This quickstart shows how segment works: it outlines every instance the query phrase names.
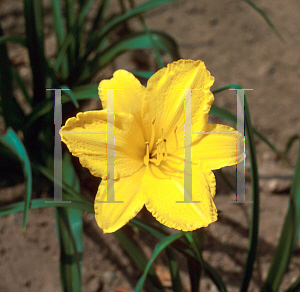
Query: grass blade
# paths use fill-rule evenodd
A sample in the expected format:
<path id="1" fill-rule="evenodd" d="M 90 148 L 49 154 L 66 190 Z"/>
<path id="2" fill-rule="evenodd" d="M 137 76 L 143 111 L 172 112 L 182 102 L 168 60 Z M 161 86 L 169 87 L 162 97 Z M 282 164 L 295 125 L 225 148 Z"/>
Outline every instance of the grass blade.
<path id="1" fill-rule="evenodd" d="M 82 291 L 82 285 L 81 281 L 82 273 L 83 238 L 82 221 L 82 211 L 68 207 L 57 207 L 55 211 L 55 218 L 57 235 L 60 246 L 60 278 L 63 291 L 70 292 L 78 292 Z M 69 153 L 65 153 L 62 164 L 63 165 L 62 174 L 64 182 L 69 185 L 72 185 L 75 191 L 79 192 L 80 190 L 79 180 L 71 162 L 71 156 Z"/>
<path id="2" fill-rule="evenodd" d="M 175 292 L 184 292 L 184 290 L 182 286 L 179 270 L 179 268 L 176 259 L 175 254 L 172 248 L 168 247 L 165 251 L 166 251 L 167 260 L 170 273 L 172 282 L 172 291 Z"/>
<path id="3" fill-rule="evenodd" d="M 251 180 L 252 198 L 253 203 L 252 205 L 250 223 L 249 237 L 248 252 L 247 260 L 243 274 L 243 277 L 240 291 L 243 292 L 247 291 L 252 274 L 253 270 L 253 265 L 255 261 L 257 250 L 258 239 L 259 223 L 259 203 L 260 199 L 259 190 L 259 179 L 255 145 L 254 138 L 255 129 L 252 126 L 250 114 L 246 96 L 245 97 L 245 123 L 247 140 L 249 147 L 249 156 L 251 168 L 250 169 Z M 213 110 L 219 110 L 220 117 L 224 117 L 226 119 L 236 123 L 236 116 L 229 112 L 224 109 L 215 106 Z M 232 84 L 230 85 L 224 86 L 217 89 L 213 90 L 213 94 L 229 88 L 236 89 L 241 89 L 242 87 L 237 84 Z"/>
<path id="4" fill-rule="evenodd" d="M 62 45 L 65 38 L 65 31 L 63 19 L 62 15 L 61 4 L 60 0 L 52 0 L 52 7 L 53 21 L 54 29 L 56 36 L 57 48 L 61 48 Z M 61 72 L 63 79 L 67 78 L 68 74 L 68 61 L 65 55 L 64 57 L 61 66 Z"/>
<path id="5" fill-rule="evenodd" d="M 27 40 L 27 47 L 29 52 L 29 56 L 31 65 L 33 82 L 33 105 L 45 99 L 46 68 L 44 52 L 43 27 L 43 14 L 42 2 L 39 0 L 24 0 L 24 7 L 25 25 Z"/>
<path id="6" fill-rule="evenodd" d="M 78 87 L 74 87 L 72 90 L 72 95 L 70 96 L 66 95 L 68 91 L 62 91 L 62 103 L 64 103 L 69 102 L 71 97 L 75 102 L 75 99 L 78 105 L 78 100 L 82 100 L 92 98 L 99 98 L 98 93 L 98 84 L 90 84 L 88 85 L 83 85 Z M 32 124 L 39 118 L 53 110 L 54 103 L 53 99 L 46 99 L 34 107 L 32 113 L 28 116 L 26 124 L 24 125 L 22 129 L 25 130 L 25 129 L 29 129 Z"/>
<path id="7" fill-rule="evenodd" d="M 137 228 L 142 231 L 149 233 L 161 240 L 167 237 L 168 233 L 159 226 L 151 224 L 139 218 L 134 218 L 127 224 Z M 226 287 L 224 283 L 215 269 L 208 264 L 205 260 L 203 260 L 204 268 L 207 276 L 210 277 L 213 282 L 218 288 L 220 292 L 227 292 Z M 190 248 L 188 244 L 183 240 L 186 238 L 181 238 L 177 241 L 172 243 L 172 247 L 183 254 L 187 257 L 194 258 L 192 259 L 198 260 L 198 258 L 195 254 Z"/>
<path id="8" fill-rule="evenodd" d="M 81 73 L 80 74 L 79 83 L 83 82 L 91 77 L 92 75 L 105 66 L 118 56 L 120 54 L 129 50 L 149 48 L 152 48 L 153 45 L 150 38 L 148 33 L 144 31 L 127 34 L 127 36 L 119 40 L 106 49 L 105 51 L 96 55 L 95 59 L 87 63 L 83 70 L 77 72 Z M 178 46 L 172 37 L 165 33 L 161 31 L 155 30 L 151 30 L 151 37 L 156 44 L 159 49 L 169 54 L 173 60 L 177 60 L 181 58 L 180 57 Z M 77 76 L 72 77 L 76 80 Z"/>
<path id="9" fill-rule="evenodd" d="M 137 77 L 144 78 L 144 79 L 148 79 L 156 72 L 146 71 L 131 71 L 131 73 Z"/>
<path id="10" fill-rule="evenodd" d="M 300 140 L 300 135 L 296 134 L 294 135 L 293 135 L 289 138 L 287 143 L 286 144 L 284 152 L 284 157 L 287 159 L 288 156 L 292 146 L 293 146 L 294 142 L 297 142 L 295 141 Z"/>
<path id="11" fill-rule="evenodd" d="M 18 130 L 24 122 L 25 117 L 23 112 L 17 102 L 13 94 L 13 67 L 9 59 L 8 54 L 7 48 L 5 43 L 1 43 L 0 46 L 0 104 L 2 111 L 1 113 L 3 116 L 7 127 L 11 127 Z M 0 37 L 3 33 L 1 26 L 0 25 Z"/>
<path id="12" fill-rule="evenodd" d="M 78 34 L 80 29 L 80 25 L 76 25 L 76 28 L 74 32 L 74 36 L 68 48 L 67 53 L 69 69 L 69 72 L 72 72 L 75 65 L 76 59 L 76 46 L 81 44 L 77 44 L 78 38 Z M 65 3 L 66 4 L 65 9 L 66 23 L 67 27 L 67 31 L 68 33 L 71 31 L 75 24 L 76 20 L 74 0 L 66 0 Z"/>
<path id="13" fill-rule="evenodd" d="M 154 52 L 159 69 L 161 69 L 164 67 L 164 63 L 161 56 L 159 52 L 158 45 L 154 39 L 153 40 L 152 34 L 148 27 L 144 18 L 142 15 L 139 15 L 138 17 L 144 29 L 147 33 L 148 36 L 151 43 L 152 49 Z M 129 0 L 129 2 L 132 10 L 135 6 L 134 0 Z"/>
<path id="14" fill-rule="evenodd" d="M 167 3 L 177 1 L 175 0 L 149 0 L 149 1 L 142 3 L 134 8 L 128 11 L 124 14 L 112 20 L 103 27 L 100 33 L 97 34 L 90 38 L 88 45 L 87 43 L 87 48 L 88 48 L 85 53 L 81 60 L 84 64 L 87 59 L 90 53 L 98 47 L 104 37 L 111 31 L 120 24 L 128 20 L 149 10 L 159 6 Z"/>
<path id="15" fill-rule="evenodd" d="M 290 199 L 287 212 L 285 218 L 281 232 L 280 238 L 277 247 L 267 278 L 263 287 L 261 291 L 277 291 L 284 275 L 287 270 L 290 261 L 294 250 L 296 245 L 299 238 L 300 224 L 300 142 L 299 144 L 298 156 L 294 173 L 290 195 Z"/>
<path id="16" fill-rule="evenodd" d="M 227 292 L 227 291 L 226 287 L 224 283 L 215 269 L 211 266 L 205 261 L 203 259 L 206 274 L 213 282 L 219 290 L 221 292 Z"/>
<path id="17" fill-rule="evenodd" d="M 76 98 L 76 97 L 72 91 L 73 90 L 70 90 L 67 86 L 63 86 L 60 88 L 64 89 L 68 89 L 69 90 L 64 90 L 65 95 L 73 102 L 74 105 L 78 110 L 79 106 L 78 102 Z"/>
<path id="18" fill-rule="evenodd" d="M 115 239 L 116 237 L 124 249 L 129 255 L 136 265 L 140 270 L 140 271 L 144 271 L 146 267 L 147 263 L 147 259 L 146 258 L 142 252 L 134 243 L 122 230 L 119 230 L 113 233 Z M 153 268 L 152 267 L 149 271 L 148 278 L 150 282 L 157 291 L 164 291 L 164 290 Z"/>
<path id="19" fill-rule="evenodd" d="M 54 69 L 57 70 L 60 66 L 62 61 L 63 61 L 65 54 L 69 47 L 75 39 L 78 28 L 79 27 L 83 25 L 83 23 L 84 19 L 90 8 L 93 2 L 93 0 L 88 0 L 90 1 L 87 1 L 83 8 L 81 10 L 77 20 L 72 27 L 70 27 L 67 35 L 64 40 L 62 45 L 57 55 L 56 60 L 54 65 Z"/>
<path id="20" fill-rule="evenodd" d="M 251 121 L 250 113 L 246 97 L 245 95 L 245 119 L 246 135 L 248 143 L 249 151 L 249 156 L 251 168 L 250 169 L 251 180 L 252 200 L 253 202 L 251 210 L 250 222 L 249 235 L 248 252 L 247 259 L 245 267 L 240 291 L 243 292 L 247 291 L 249 284 L 253 271 L 253 266 L 256 258 L 257 252 L 258 239 L 259 225 L 259 211 L 260 201 L 259 178 L 257 162 L 256 150 L 254 138 L 254 133 Z"/>
<path id="21" fill-rule="evenodd" d="M 151 266 L 160 253 L 171 244 L 175 241 L 184 236 L 184 233 L 182 232 L 174 234 L 168 236 L 159 242 L 156 246 L 153 252 L 153 254 L 150 260 L 147 264 L 144 270 L 143 274 L 138 282 L 134 291 L 136 292 L 140 292 L 142 291 L 145 280 Z"/>
<path id="22" fill-rule="evenodd" d="M 196 292 L 199 291 L 201 274 L 202 270 L 205 272 L 203 259 L 201 253 L 201 248 L 203 244 L 204 238 L 202 232 L 201 233 L 194 231 L 196 232 L 186 232 L 185 235 L 189 242 L 197 257 L 197 262 L 193 259 L 189 258 L 188 260 L 188 264 L 190 279 L 191 284 L 192 292 Z"/>
<path id="23" fill-rule="evenodd" d="M 284 39 L 275 26 L 271 21 L 263 10 L 259 7 L 251 0 L 242 0 L 251 6 L 253 8 L 262 16 L 269 26 L 275 33 L 279 39 L 283 42 L 285 42 L 285 40 Z"/>
<path id="24" fill-rule="evenodd" d="M 30 203 L 31 199 L 32 185 L 32 177 L 30 161 L 25 148 L 21 141 L 15 132 L 10 128 L 7 131 L 6 135 L 2 136 L 0 136 L 0 142 L 3 144 L 13 152 L 18 158 L 21 162 L 21 163 L 23 170 L 25 182 L 25 196 L 24 205 L 23 228 L 23 232 L 25 231 Z"/>
<path id="25" fill-rule="evenodd" d="M 71 200 L 76 200 L 81 202 L 83 204 L 88 208 L 91 206 L 88 201 L 84 198 L 83 197 L 80 192 L 75 189 L 74 190 L 74 186 L 69 184 L 65 182 L 64 177 L 63 178 L 62 183 L 55 181 L 54 176 L 53 169 L 51 169 L 51 170 L 41 165 L 34 163 L 32 163 L 32 165 L 33 169 L 37 170 L 51 181 L 56 183 L 61 186 L 65 194 L 69 194 L 71 196 L 67 198 Z"/>
<path id="26" fill-rule="evenodd" d="M 96 30 L 100 28 L 103 24 L 103 19 L 106 11 L 110 4 L 111 0 L 102 0 L 102 2 L 99 9 L 97 14 L 93 22 L 93 25 L 91 30 L 89 34 L 90 38 L 96 31 Z"/>
<path id="27" fill-rule="evenodd" d="M 25 38 L 15 36 L 11 36 L 5 35 L 0 37 L 0 44 L 4 44 L 8 42 L 16 43 L 21 45 L 25 47 L 26 47 L 26 42 Z"/>
<path id="28" fill-rule="evenodd" d="M 236 123 L 236 119 L 237 119 L 236 115 L 225 109 L 213 104 L 209 113 L 210 114 L 224 119 L 229 121 L 233 123 Z M 273 144 L 260 132 L 256 129 L 257 128 L 252 127 L 253 130 L 255 135 L 260 139 L 274 151 L 275 153 L 279 154 L 279 152 L 274 144 Z M 228 89 L 234 88 L 236 89 L 241 88 L 239 85 L 235 84 L 231 84 L 212 90 L 213 91 L 211 92 L 215 94 Z"/>
<path id="29" fill-rule="evenodd" d="M 28 103 L 31 104 L 31 99 L 28 93 L 25 85 L 23 81 L 19 75 L 16 69 L 12 66 L 11 69 L 12 67 L 12 75 L 14 79 L 18 85 L 22 92 Z"/>
<path id="30" fill-rule="evenodd" d="M 82 271 L 83 242 L 82 219 L 82 211 L 70 208 L 71 207 L 57 207 L 55 212 L 56 226 L 59 244 L 60 244 L 60 278 L 63 291 L 70 292 L 78 292 L 82 291 L 81 279 Z"/>
<path id="31" fill-rule="evenodd" d="M 44 198 L 40 199 L 35 199 L 31 200 L 29 207 L 31 209 L 43 208 L 56 207 L 64 207 L 67 205 L 63 202 L 57 202 L 59 201 L 53 202 L 49 202 L 45 203 L 46 200 L 47 202 L 47 198 Z M 18 212 L 23 211 L 25 206 L 25 202 L 23 200 L 22 202 L 14 203 L 0 208 L 0 216 L 3 216 L 11 214 Z M 72 197 L 66 195 L 65 198 L 67 200 L 72 200 L 72 201 L 71 205 L 73 209 L 79 209 L 77 210 L 87 211 L 91 213 L 94 213 L 93 204 L 89 202 L 86 202 L 89 204 L 83 204 L 82 201 L 75 200 L 71 198 Z"/>
<path id="32" fill-rule="evenodd" d="M 246 97 L 245 95 L 245 120 L 246 134 L 247 140 L 249 147 L 249 156 L 251 168 L 250 169 L 251 180 L 252 198 L 253 203 L 252 205 L 250 223 L 249 237 L 248 250 L 247 260 L 243 274 L 243 277 L 240 291 L 243 292 L 247 291 L 252 274 L 257 251 L 258 238 L 259 224 L 259 205 L 260 200 L 259 191 L 259 179 L 257 163 L 255 143 L 254 140 L 254 129 L 252 126 L 251 120 L 250 113 Z M 229 88 L 236 89 L 241 89 L 242 87 L 237 84 L 234 84 L 222 87 L 215 90 L 212 92 L 216 93 Z M 223 109 L 222 112 L 227 116 L 227 111 Z M 236 123 L 236 116 L 235 121 Z"/>
<path id="33" fill-rule="evenodd" d="M 192 258 L 188 257 L 187 259 L 188 271 L 190 280 L 191 288 L 191 292 L 198 292 L 200 287 L 200 282 L 202 266 L 201 265 L 198 261 Z"/>

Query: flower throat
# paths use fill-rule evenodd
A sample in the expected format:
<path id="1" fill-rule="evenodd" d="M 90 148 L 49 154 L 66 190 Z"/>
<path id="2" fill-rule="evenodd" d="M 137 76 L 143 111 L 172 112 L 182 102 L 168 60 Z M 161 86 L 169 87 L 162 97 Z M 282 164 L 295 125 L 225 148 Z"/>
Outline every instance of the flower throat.
<path id="1" fill-rule="evenodd" d="M 167 146 L 167 141 L 164 136 L 163 126 L 161 129 L 161 138 L 158 139 L 156 143 L 156 149 L 152 151 L 155 137 L 155 126 L 156 118 L 154 117 L 151 122 L 151 135 L 150 142 L 145 142 L 146 148 L 146 154 L 144 157 L 144 162 L 146 166 L 150 164 L 148 163 L 150 162 L 154 163 L 157 167 L 163 161 L 167 160 L 168 155 Z M 177 129 L 177 125 L 174 130 L 176 144 L 176 148 L 174 152 L 171 153 L 173 153 L 177 151 L 178 147 L 178 143 L 176 131 Z"/>

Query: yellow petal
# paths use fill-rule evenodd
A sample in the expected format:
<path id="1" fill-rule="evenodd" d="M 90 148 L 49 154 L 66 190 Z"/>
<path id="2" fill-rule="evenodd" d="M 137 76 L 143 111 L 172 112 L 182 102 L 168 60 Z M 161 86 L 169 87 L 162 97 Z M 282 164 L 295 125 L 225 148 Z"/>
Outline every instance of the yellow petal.
<path id="1" fill-rule="evenodd" d="M 146 138 L 149 141 L 151 133 L 151 119 L 156 116 L 156 133 L 161 134 L 161 126 L 163 129 L 168 141 L 175 141 L 173 131 L 175 126 L 178 126 L 177 134 L 180 147 L 183 147 L 184 139 L 185 107 L 185 90 L 177 90 L 180 89 L 200 89 L 198 90 L 193 90 L 191 96 L 191 103 L 192 131 L 203 131 L 207 123 L 209 110 L 214 99 L 213 94 L 209 91 L 215 79 L 212 77 L 202 61 L 184 60 L 179 60 L 158 71 L 149 79 L 145 93 L 142 112 L 143 122 L 143 126 L 146 132 Z"/>
<path id="2" fill-rule="evenodd" d="M 82 166 L 88 168 L 93 176 L 107 178 L 107 110 L 100 111 L 91 111 L 82 113 L 78 113 L 76 117 L 70 118 L 62 128 L 61 132 L 62 136 L 62 141 L 66 144 L 70 151 L 74 156 L 78 157 Z M 133 116 L 129 114 L 115 114 L 115 126 L 114 128 L 115 142 L 114 148 L 115 152 L 115 167 L 114 178 L 129 176 L 138 170 L 143 164 L 144 151 L 145 146 L 140 127 L 135 121 Z"/>
<path id="3" fill-rule="evenodd" d="M 107 180 L 102 180 L 98 189 L 97 195 L 96 195 L 94 207 L 95 211 L 95 216 L 97 223 L 102 230 L 106 233 L 110 233 L 115 231 L 121 228 L 133 218 L 137 215 L 137 214 L 142 208 L 144 204 L 144 196 L 140 190 L 142 178 L 145 171 L 145 167 L 141 167 L 137 172 L 132 175 L 128 177 L 123 178 L 117 181 L 115 181 L 114 186 L 115 191 L 114 200 L 117 201 L 122 201 L 122 203 L 101 203 L 101 201 L 107 201 Z"/>
<path id="4" fill-rule="evenodd" d="M 145 88 L 135 76 L 131 73 L 125 70 L 118 70 L 113 74 L 113 78 L 106 80 L 102 80 L 99 85 L 98 90 L 99 95 L 102 103 L 103 109 L 107 109 L 107 90 L 104 89 L 122 89 L 120 90 L 114 90 L 114 106 L 115 112 L 129 113 L 133 115 L 140 124 L 141 114 L 142 102 L 145 90 Z"/>
<path id="5" fill-rule="evenodd" d="M 204 132 L 209 134 L 197 135 L 201 138 L 197 141 L 198 144 L 192 147 L 192 153 L 193 161 L 196 162 L 200 161 L 202 167 L 212 170 L 221 168 L 221 167 L 233 165 L 243 161 L 244 157 L 244 143 L 243 136 L 233 128 L 225 125 L 217 124 L 208 124 Z"/>
<path id="6" fill-rule="evenodd" d="M 216 184 L 214 174 L 209 170 L 204 170 L 197 166 L 193 166 L 192 185 L 192 194 L 186 195 L 187 200 L 191 203 L 176 203 L 176 201 L 184 201 L 184 178 L 183 174 L 175 173 L 170 179 L 163 179 L 164 175 L 159 169 L 160 168 L 149 164 L 145 173 L 142 184 L 142 190 L 145 195 L 145 203 L 146 207 L 159 222 L 169 227 L 185 231 L 190 231 L 201 227 L 205 227 L 217 220 L 217 210 L 213 201 L 213 198 L 215 194 L 215 188 Z M 200 201 L 200 203 L 193 203 L 190 201 Z M 162 177 L 159 179 L 156 177 Z"/>

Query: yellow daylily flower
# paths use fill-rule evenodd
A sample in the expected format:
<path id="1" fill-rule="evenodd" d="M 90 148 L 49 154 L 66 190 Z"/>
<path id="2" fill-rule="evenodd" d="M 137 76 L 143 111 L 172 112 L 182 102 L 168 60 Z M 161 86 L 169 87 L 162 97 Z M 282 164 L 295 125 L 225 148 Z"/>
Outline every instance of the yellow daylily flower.
<path id="1" fill-rule="evenodd" d="M 135 217 L 144 205 L 158 221 L 169 227 L 185 231 L 189 231 L 204 227 L 217 220 L 217 210 L 213 201 L 216 190 L 216 182 L 212 170 L 235 164 L 243 160 L 243 136 L 231 127 L 218 124 L 208 124 L 208 114 L 214 98 L 210 90 L 214 80 L 202 61 L 179 60 L 158 71 L 149 79 L 146 89 L 130 72 L 119 70 L 115 72 L 112 79 L 100 81 L 99 94 L 104 110 L 78 113 L 76 117 L 70 118 L 62 128 L 62 140 L 73 155 L 78 157 L 83 167 L 87 167 L 93 175 L 102 178 L 95 200 L 95 217 L 100 228 L 106 233 L 118 230 Z M 185 93 L 185 89 L 198 89 L 191 91 L 191 149 L 192 161 L 185 161 Z M 121 201 L 124 203 L 103 203 L 107 198 L 107 147 L 114 147 L 114 179 L 115 201 Z M 114 146 L 107 143 L 107 89 L 114 89 Z M 187 176 L 190 186 L 186 187 L 184 180 Z M 184 169 L 187 164 L 191 165 L 189 173 Z"/>

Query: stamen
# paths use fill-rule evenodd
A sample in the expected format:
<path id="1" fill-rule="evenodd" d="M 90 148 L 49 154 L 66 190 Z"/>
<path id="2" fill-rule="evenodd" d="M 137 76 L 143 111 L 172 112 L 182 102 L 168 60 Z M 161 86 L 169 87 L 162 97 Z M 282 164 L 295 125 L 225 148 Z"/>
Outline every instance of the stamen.
<path id="1" fill-rule="evenodd" d="M 176 132 L 178 127 L 176 126 L 174 130 L 176 144 L 176 148 L 174 152 L 173 153 L 177 152 L 178 148 L 178 141 Z"/>
<path id="2" fill-rule="evenodd" d="M 162 172 L 162 173 L 166 175 L 170 178 L 170 177 L 177 178 L 181 179 L 183 177 L 179 175 L 175 175 L 175 173 L 167 170 L 163 168 L 161 166 L 157 168 Z"/>
<path id="3" fill-rule="evenodd" d="M 167 158 L 167 152 L 166 139 L 163 140 L 164 144 L 164 153 L 163 160 L 166 160 Z"/>
<path id="4" fill-rule="evenodd" d="M 151 136 L 150 140 L 149 149 L 151 152 L 153 145 L 153 144 L 155 137 L 155 125 L 156 117 L 154 117 L 151 122 L 152 126 L 151 124 Z"/>
<path id="5" fill-rule="evenodd" d="M 182 173 L 180 174 L 184 173 L 184 170 L 182 170 L 175 168 L 168 164 L 168 162 L 166 162 L 162 167 L 163 170 L 164 168 L 166 172 L 177 173 Z"/>
<path id="6" fill-rule="evenodd" d="M 160 163 L 162 159 L 162 151 L 160 143 L 162 142 L 162 139 L 158 139 L 158 142 L 156 143 L 157 149 L 157 159 L 158 163 Z"/>
<path id="7" fill-rule="evenodd" d="M 159 162 L 158 162 L 157 158 L 150 158 L 149 161 L 152 162 L 157 166 L 159 166 Z"/>
<path id="8" fill-rule="evenodd" d="M 146 155 L 144 157 L 144 162 L 146 166 L 149 165 L 149 142 L 145 142 L 146 146 Z"/>
<path id="9" fill-rule="evenodd" d="M 159 177 L 154 173 L 152 169 L 152 165 L 150 163 L 149 168 L 152 175 L 159 179 L 168 179 L 169 177 L 170 176 L 164 177 Z M 157 169 L 159 169 L 158 167 Z"/>

